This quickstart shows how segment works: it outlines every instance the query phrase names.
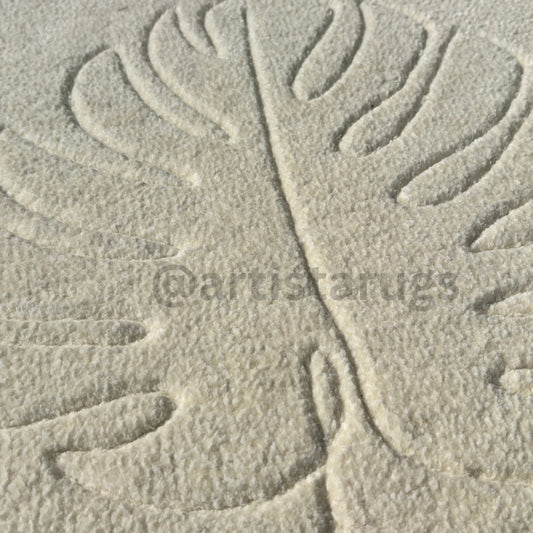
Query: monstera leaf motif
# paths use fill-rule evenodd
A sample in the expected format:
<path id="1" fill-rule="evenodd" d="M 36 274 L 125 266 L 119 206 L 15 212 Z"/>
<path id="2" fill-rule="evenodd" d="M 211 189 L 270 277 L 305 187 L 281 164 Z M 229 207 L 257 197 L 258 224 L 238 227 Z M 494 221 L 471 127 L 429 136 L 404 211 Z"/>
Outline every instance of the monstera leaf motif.
<path id="1" fill-rule="evenodd" d="M 5 362 L 6 389 L 2 427 L 46 441 L 46 464 L 66 491 L 86 490 L 143 510 L 168 509 L 181 520 L 192 515 L 206 527 L 223 518 L 253 529 L 267 509 L 296 509 L 274 527 L 294 528 L 298 515 L 314 528 L 331 525 L 331 516 L 347 528 L 379 520 L 364 495 L 366 482 L 419 498 L 416 505 L 423 514 L 425 490 L 437 494 L 458 480 L 473 478 L 478 491 L 533 483 L 530 404 L 532 180 L 527 157 L 531 134 L 529 117 L 533 94 L 527 61 L 499 44 L 373 2 L 183 1 L 139 26 L 136 17 L 118 29 L 111 45 L 88 54 L 68 73 L 63 92 L 64 137 L 47 138 L 9 123 L 0 138 L 4 240 L 14 262 L 7 278 L 18 280 L 12 303 L 5 304 L 1 335 L 9 349 Z M 313 293 L 303 301 L 245 301 L 191 299 L 184 308 L 164 309 L 150 295 L 153 276 L 159 266 L 180 262 L 205 272 L 239 270 L 245 261 L 253 267 L 294 265 L 307 275 Z M 454 273 L 457 292 L 454 298 L 430 298 L 432 309 L 406 308 L 405 299 L 363 298 L 332 299 L 314 277 L 315 268 L 327 273 Z M 362 523 L 343 522 L 346 510 L 360 507 Z M 367 469 L 383 467 L 397 473 L 381 478 Z M 98 421 L 122 421 L 106 433 Z M 76 436 L 64 424 L 81 426 Z M 375 461 L 364 455 L 372 443 Z"/>

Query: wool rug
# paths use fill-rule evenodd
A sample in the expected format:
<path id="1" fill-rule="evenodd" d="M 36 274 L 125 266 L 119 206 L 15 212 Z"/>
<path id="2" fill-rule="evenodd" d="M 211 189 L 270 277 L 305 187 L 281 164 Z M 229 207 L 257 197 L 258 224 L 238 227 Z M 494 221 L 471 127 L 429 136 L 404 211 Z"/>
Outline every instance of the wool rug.
<path id="1" fill-rule="evenodd" d="M 63 532 L 526 531 L 533 525 L 533 120 L 533 4 L 525 0 L 221 0 L 61 0 L 16 2 L 0 0 L 0 492 L 0 522 L 5 532 Z"/>

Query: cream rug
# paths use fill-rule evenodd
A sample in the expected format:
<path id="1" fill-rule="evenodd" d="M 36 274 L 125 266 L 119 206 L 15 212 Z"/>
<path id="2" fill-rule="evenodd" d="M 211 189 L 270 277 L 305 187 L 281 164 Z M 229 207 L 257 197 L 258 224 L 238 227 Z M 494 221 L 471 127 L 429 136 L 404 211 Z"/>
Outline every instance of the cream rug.
<path id="1" fill-rule="evenodd" d="M 114 0 L 26 2 L 0 1 L 0 296 L 0 522 L 5 532 L 388 531 L 524 531 L 533 529 L 533 119 L 533 4 L 526 0 L 289 0 Z"/>

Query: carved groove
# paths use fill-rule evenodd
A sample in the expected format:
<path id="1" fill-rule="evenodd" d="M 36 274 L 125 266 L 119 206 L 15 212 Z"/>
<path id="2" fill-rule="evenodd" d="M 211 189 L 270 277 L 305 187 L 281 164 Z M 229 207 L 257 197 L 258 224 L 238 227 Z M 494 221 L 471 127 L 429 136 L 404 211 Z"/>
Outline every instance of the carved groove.
<path id="1" fill-rule="evenodd" d="M 107 416 L 115 416 L 117 423 L 114 433 L 111 438 L 106 435 L 106 439 L 100 438 L 101 446 L 107 449 L 115 449 L 147 436 L 158 429 L 170 420 L 176 408 L 174 403 L 170 397 L 159 392 L 149 392 L 147 393 L 134 393 L 114 399 L 105 401 L 90 407 L 84 407 L 75 412 L 63 415 L 66 419 L 74 414 L 83 419 L 85 417 L 90 418 L 92 414 L 105 411 Z M 87 451 L 95 447 L 82 444 L 82 439 L 78 437 L 75 442 L 59 446 L 54 449 L 47 450 L 44 457 L 50 473 L 57 479 L 64 477 L 65 473 L 61 464 L 61 457 L 65 454 Z M 97 436 L 102 430 L 97 427 Z M 86 440 L 94 440 L 94 435 Z"/>
<path id="2" fill-rule="evenodd" d="M 290 71 L 289 75 L 288 84 L 291 88 L 294 94 L 298 92 L 294 86 L 299 75 L 305 63 L 319 42 L 330 28 L 334 18 L 334 13 L 333 9 L 328 9 L 327 13 L 322 23 L 315 32 L 315 36 L 311 41 L 304 49 L 299 59 Z M 300 94 L 299 97 L 304 98 L 304 94 Z"/>
<path id="3" fill-rule="evenodd" d="M 405 83 L 396 93 L 380 103 L 354 123 L 344 125 L 347 131 L 343 134 L 339 132 L 338 150 L 342 151 L 355 150 L 362 155 L 367 155 L 383 147 L 401 135 L 407 125 L 421 109 L 424 98 L 430 92 L 432 83 L 437 76 L 444 60 L 447 49 L 455 33 L 453 28 L 442 35 L 432 32 L 428 38 L 426 33 L 426 43 L 425 50 L 419 57 L 411 72 L 405 76 Z M 395 115 L 390 125 L 386 122 L 391 120 L 387 115 L 391 113 Z"/>
<path id="4" fill-rule="evenodd" d="M 425 50 L 431 45 L 428 41 L 428 32 L 420 24 L 416 24 L 420 31 L 420 45 L 410 52 L 409 56 L 403 61 L 396 75 L 397 80 L 383 92 L 377 91 L 360 104 L 358 110 L 347 114 L 341 124 L 332 132 L 330 148 L 334 152 L 349 151 L 353 144 L 357 144 L 357 131 L 361 130 L 363 134 L 375 133 L 366 129 L 372 127 L 373 119 L 389 107 L 389 101 L 395 101 L 410 79 L 411 73 L 417 71 Z M 369 47 L 371 43 L 375 45 L 375 35 L 370 35 L 370 31 L 365 31 L 360 47 L 360 54 L 363 54 L 365 47 Z M 368 18 L 374 13 L 363 4 L 361 8 L 362 15 Z M 404 18 L 412 22 L 411 18 L 401 14 Z M 370 58 L 366 57 L 360 60 L 368 62 Z M 374 34 L 377 29 L 376 23 L 374 23 Z M 386 9 L 386 14 L 392 11 Z M 391 108 L 395 109 L 396 104 Z"/>
<path id="5" fill-rule="evenodd" d="M 238 129 L 220 114 L 220 110 L 209 107 L 200 108 L 197 101 L 172 78 L 171 70 L 161 57 L 157 57 L 155 42 L 156 36 L 160 39 L 165 36 L 164 41 L 169 42 L 171 30 L 173 34 L 173 43 L 177 45 L 184 44 L 188 51 L 188 56 L 194 57 L 196 66 L 209 66 L 209 69 L 204 71 L 206 85 L 219 85 L 221 80 L 216 81 L 218 72 L 221 76 L 225 73 L 222 67 L 226 67 L 225 77 L 236 80 L 240 77 L 232 72 L 229 64 L 222 61 L 217 57 L 202 54 L 190 45 L 181 31 L 177 14 L 168 10 L 156 21 L 151 30 L 147 42 L 147 50 L 151 66 L 159 79 L 188 106 L 212 122 L 231 139 L 238 139 Z"/>
<path id="6" fill-rule="evenodd" d="M 365 21 L 362 13 L 356 3 L 342 3 L 336 0 L 329 9 L 323 22 L 317 29 L 314 36 L 304 50 L 301 57 L 292 70 L 290 76 L 290 85 L 295 95 L 303 100 L 311 101 L 325 95 L 341 80 L 348 69 L 353 63 L 356 55 L 360 47 L 366 32 Z M 341 56 L 334 55 L 325 57 L 320 49 L 331 50 L 345 26 L 349 26 L 351 34 L 355 33 L 351 44 L 347 50 L 343 50 Z M 333 69 L 329 68 L 329 75 L 318 84 L 316 76 L 311 74 L 307 75 L 307 70 L 311 73 L 315 70 L 322 71 L 326 65 L 333 64 Z"/>
<path id="7" fill-rule="evenodd" d="M 486 308 L 486 313 L 490 315 L 495 315 L 504 316 L 512 318 L 533 317 L 533 291 L 523 291 L 493 302 Z"/>
<path id="8" fill-rule="evenodd" d="M 157 14 L 152 23 L 145 28 L 141 43 L 136 46 L 134 51 L 131 47 L 124 47 L 120 53 L 123 68 L 126 76 L 133 89 L 147 106 L 152 109 L 155 114 L 171 125 L 193 136 L 207 137 L 211 135 L 216 139 L 226 141 L 230 139 L 227 132 L 179 98 L 159 77 L 152 63 L 148 49 L 149 40 L 154 27 L 165 11 Z M 177 98 L 177 103 L 173 102 L 173 98 Z"/>
<path id="9" fill-rule="evenodd" d="M 137 260 L 143 261 L 175 256 L 178 252 L 170 246 L 162 243 L 116 233 L 84 230 L 55 220 L 34 212 L 27 207 L 19 203 L 0 188 L 0 205 L 3 214 L 2 227 L 18 237 L 41 248 L 53 250 L 75 256 L 100 258 L 102 259 L 132 261 Z"/>
<path id="10" fill-rule="evenodd" d="M 468 190 L 486 176 L 497 164 L 529 116 L 532 103 L 526 87 L 522 87 L 521 91 L 514 101 L 508 114 L 503 117 L 498 124 L 491 129 L 483 136 L 477 139 L 463 150 L 455 153 L 441 160 L 414 178 L 402 189 L 397 199 L 399 203 L 412 206 L 435 205 L 452 200 L 457 196 Z"/>
<path id="11" fill-rule="evenodd" d="M 427 156 L 425 160 L 418 161 L 396 179 L 391 189 L 391 195 L 399 203 L 406 205 L 436 204 L 450 200 L 477 182 L 494 166 L 529 114 L 531 103 L 529 99 L 528 88 L 524 83 L 524 68 L 521 63 L 517 63 L 517 71 L 518 81 L 511 96 L 505 103 L 498 116 L 486 131 L 478 130 L 455 142 L 450 147 Z M 449 189 L 435 189 L 435 179 L 441 179 L 437 175 L 442 166 L 445 170 L 445 177 L 451 178 L 455 185 Z M 492 155 L 479 162 L 477 158 L 478 144 L 481 149 L 492 149 Z M 492 131 L 502 124 L 503 138 L 498 139 Z M 459 174 L 455 173 L 454 164 L 467 165 L 468 171 L 463 166 Z M 421 188 L 424 192 L 420 193 L 417 188 Z"/>
<path id="12" fill-rule="evenodd" d="M 481 231 L 477 230 L 477 236 L 471 245 L 471 250 L 475 252 L 480 252 L 498 249 L 507 249 L 525 246 L 533 243 L 533 200 L 531 200 L 524 205 L 511 209 L 502 216 L 488 224 L 482 226 Z"/>
<path id="13" fill-rule="evenodd" d="M 0 320 L 0 345 L 67 346 L 120 346 L 134 343 L 142 339 L 147 335 L 147 331 L 141 324 L 129 321 L 99 320 L 62 320 L 41 322 L 35 321 L 7 320 Z"/>
<path id="14" fill-rule="evenodd" d="M 201 6 L 196 13 L 196 18 L 194 21 L 190 21 L 196 31 L 187 32 L 187 26 L 182 24 L 181 21 L 185 18 L 185 14 L 181 8 L 182 4 L 178 4 L 177 9 L 179 29 L 191 47 L 195 48 L 198 52 L 206 54 L 212 54 L 216 53 L 215 46 L 206 26 L 206 18 L 213 8 L 217 5 L 215 1 L 211 1 L 205 5 Z"/>

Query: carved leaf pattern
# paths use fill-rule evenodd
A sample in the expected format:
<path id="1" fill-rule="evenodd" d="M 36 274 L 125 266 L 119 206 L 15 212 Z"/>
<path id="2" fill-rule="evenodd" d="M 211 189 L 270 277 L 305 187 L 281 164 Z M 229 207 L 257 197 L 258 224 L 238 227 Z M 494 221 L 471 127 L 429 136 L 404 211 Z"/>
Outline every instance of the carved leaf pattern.
<path id="1" fill-rule="evenodd" d="M 334 1 L 329 5 L 295 8 L 282 28 L 262 27 L 255 8 L 237 0 L 194 2 L 186 0 L 154 17 L 139 33 L 124 36 L 114 48 L 99 49 L 85 57 L 67 82 L 65 103 L 74 128 L 105 157 L 88 165 L 81 156 L 37 145 L 8 126 L 0 135 L 1 172 L 0 201 L 5 242 L 16 239 L 17 257 L 25 257 L 26 249 L 91 261 L 156 264 L 177 256 L 190 239 L 191 228 L 205 228 L 218 206 L 217 190 L 227 192 L 229 185 L 217 183 L 213 165 L 237 165 L 241 152 L 262 159 L 298 246 L 300 260 L 308 274 L 317 265 L 332 270 L 343 243 L 321 233 L 311 218 L 339 209 L 348 213 L 344 223 L 364 225 L 364 218 L 351 217 L 358 206 L 371 201 L 387 206 L 389 219 L 380 221 L 382 232 L 393 235 L 396 217 L 408 217 L 421 226 L 422 214 L 432 209 L 435 217 L 453 216 L 466 231 L 459 236 L 456 226 L 413 229 L 406 241 L 423 266 L 432 252 L 424 242 L 436 238 L 442 248 L 461 247 L 474 271 L 487 269 L 488 253 L 511 251 L 511 262 L 531 250 L 533 184 L 530 175 L 494 186 L 494 172 L 502 167 L 512 175 L 512 144 L 522 136 L 531 111 L 533 95 L 528 61 L 487 39 L 466 37 L 458 28 L 445 28 L 373 2 Z M 68 447 L 49 458 L 59 473 L 66 472 L 84 486 L 127 501 L 135 491 L 115 475 L 125 447 L 160 424 L 163 435 L 175 406 L 147 370 L 143 387 L 133 391 L 118 367 L 115 383 L 54 406 L 27 405 L 2 422 L 4 428 L 28 424 L 104 402 L 111 410 L 133 408 L 144 423 L 125 428 L 109 452 Z M 91 315 L 38 321 L 9 317 L 0 322 L 1 344 L 54 348 L 79 346 L 110 350 L 125 360 L 130 350 L 149 350 L 153 326 L 126 315 L 104 320 Z M 312 350 L 312 356 L 301 363 L 301 385 L 315 438 L 321 441 L 317 460 L 305 460 L 279 484 L 256 490 L 257 500 L 269 500 L 321 472 L 346 412 L 341 373 L 321 350 Z M 490 319 L 528 320 L 532 313 L 531 275 L 523 272 L 512 295 L 498 300 L 485 296 L 477 314 Z M 253 498 L 232 497 L 210 500 L 199 492 L 188 501 L 142 500 L 143 505 L 175 506 L 179 511 L 220 510 L 252 504 Z M 356 359 L 349 314 L 328 303 L 315 286 L 323 312 L 330 317 L 337 341 L 365 372 L 365 362 Z M 368 425 L 398 454 L 404 453 L 381 423 L 381 409 L 365 399 L 365 386 L 360 395 Z M 531 394 L 529 370 L 515 367 L 500 378 L 501 387 L 522 394 Z M 309 178 L 300 174 L 309 167 L 300 155 L 317 153 L 317 174 Z M 87 186 L 83 191 L 61 181 L 66 168 Z M 161 204 L 152 228 L 143 227 L 148 205 Z M 160 240 L 166 224 L 181 228 L 182 234 Z M 521 332 L 513 346 L 526 346 L 529 333 Z M 20 376 L 16 362 L 9 362 L 11 377 Z M 270 32 L 271 49 L 263 49 L 265 32 Z M 460 475 L 459 459 L 447 470 Z M 477 64 L 476 77 L 468 69 L 474 56 Z M 497 279 L 491 293 L 505 292 Z M 276 7 L 260 6 L 264 17 Z M 71 194 L 73 201 L 53 201 Z M 486 477 L 500 480 L 498 474 L 487 472 Z M 381 45 L 386 39 L 395 41 L 386 48 Z M 168 199 L 177 198 L 179 210 Z M 487 287 L 477 287 L 476 298 Z M 363 243 L 360 230 L 354 240 Z M 115 169 L 104 162 L 114 160 Z"/>

